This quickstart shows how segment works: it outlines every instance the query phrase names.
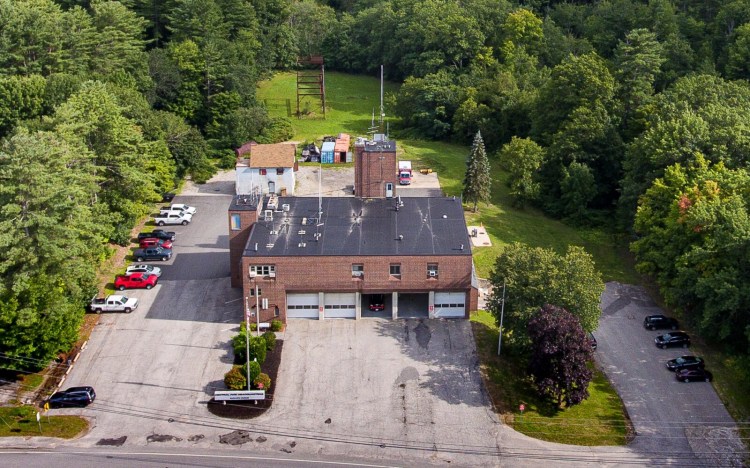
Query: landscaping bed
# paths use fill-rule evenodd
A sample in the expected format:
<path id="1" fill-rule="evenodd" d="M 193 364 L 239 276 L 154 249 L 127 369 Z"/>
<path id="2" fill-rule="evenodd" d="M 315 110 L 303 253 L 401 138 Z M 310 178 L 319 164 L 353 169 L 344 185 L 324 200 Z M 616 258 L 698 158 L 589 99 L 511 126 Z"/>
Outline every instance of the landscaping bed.
<path id="1" fill-rule="evenodd" d="M 284 342 L 280 339 L 276 341 L 275 349 L 269 351 L 263 364 L 263 370 L 271 379 L 272 384 L 270 391 L 266 391 L 266 399 L 262 400 L 242 402 L 235 401 L 231 402 L 221 402 L 211 399 L 208 404 L 208 410 L 213 414 L 217 416 L 236 419 L 250 419 L 255 418 L 261 415 L 270 408 L 273 402 L 273 397 L 277 383 L 278 370 L 280 366 L 283 346 Z"/>

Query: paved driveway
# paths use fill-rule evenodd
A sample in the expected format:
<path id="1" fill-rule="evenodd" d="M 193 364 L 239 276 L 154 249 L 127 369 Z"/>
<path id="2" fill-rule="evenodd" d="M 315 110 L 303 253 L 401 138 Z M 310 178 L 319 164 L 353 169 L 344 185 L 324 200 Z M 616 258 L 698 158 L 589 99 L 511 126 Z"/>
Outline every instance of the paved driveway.
<path id="1" fill-rule="evenodd" d="M 603 312 L 599 329 L 595 334 L 599 345 L 596 355 L 624 402 L 638 435 L 631 445 L 635 451 L 661 463 L 667 460 L 677 463 L 694 463 L 696 457 L 706 460 L 712 465 L 729 462 L 716 456 L 731 455 L 732 450 L 743 450 L 732 429 L 736 426 L 709 382 L 679 383 L 665 367 L 665 361 L 691 352 L 683 348 L 657 349 L 653 341 L 654 337 L 667 331 L 649 331 L 642 327 L 645 315 L 663 313 L 648 296 L 642 288 L 608 282 L 601 304 Z M 711 368 L 709 361 L 706 368 Z"/>
<path id="2" fill-rule="evenodd" d="M 211 183 L 198 186 L 190 186 L 174 202 L 196 206 L 197 212 L 190 225 L 173 227 L 177 234 L 173 258 L 167 262 L 152 262 L 162 268 L 163 273 L 156 288 L 150 291 L 138 290 L 127 291 L 128 295 L 138 297 L 142 303 L 132 314 L 103 314 L 86 347 L 65 383 L 65 387 L 75 385 L 93 385 L 97 392 L 97 400 L 89 410 L 63 410 L 71 413 L 80 412 L 95 419 L 93 430 L 77 443 L 85 445 L 94 444 L 104 439 L 128 438 L 126 444 L 145 444 L 147 435 L 155 434 L 171 434 L 169 418 L 190 418 L 206 415 L 205 403 L 217 388 L 223 388 L 223 375 L 230 367 L 232 358 L 229 341 L 237 331 L 242 318 L 241 291 L 230 287 L 226 212 L 233 189 L 232 181 L 217 179 Z M 180 437 L 187 438 L 200 431 L 193 427 L 180 430 Z"/>

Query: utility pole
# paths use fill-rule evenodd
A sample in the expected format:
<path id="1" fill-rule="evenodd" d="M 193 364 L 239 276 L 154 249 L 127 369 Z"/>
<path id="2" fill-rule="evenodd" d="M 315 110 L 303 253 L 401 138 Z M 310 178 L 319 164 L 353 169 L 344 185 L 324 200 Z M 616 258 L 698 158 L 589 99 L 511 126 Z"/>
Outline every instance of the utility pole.
<path id="1" fill-rule="evenodd" d="M 504 281 L 503 285 L 503 289 L 501 303 L 501 315 L 499 329 L 499 336 L 498 349 L 497 354 L 500 355 L 501 351 L 502 342 L 503 324 L 504 313 L 505 297 L 505 293 L 506 285 Z"/>

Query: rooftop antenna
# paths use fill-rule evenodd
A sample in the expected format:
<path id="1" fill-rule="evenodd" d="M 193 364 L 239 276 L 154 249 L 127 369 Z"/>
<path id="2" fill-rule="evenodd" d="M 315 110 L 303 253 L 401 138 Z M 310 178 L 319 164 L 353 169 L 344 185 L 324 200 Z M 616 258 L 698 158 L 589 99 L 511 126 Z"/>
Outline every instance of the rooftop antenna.
<path id="1" fill-rule="evenodd" d="M 380 70 L 380 119 L 379 123 L 381 132 L 383 129 L 383 123 L 385 115 L 384 108 L 384 102 L 383 104 L 384 96 L 384 67 L 381 63 Z"/>

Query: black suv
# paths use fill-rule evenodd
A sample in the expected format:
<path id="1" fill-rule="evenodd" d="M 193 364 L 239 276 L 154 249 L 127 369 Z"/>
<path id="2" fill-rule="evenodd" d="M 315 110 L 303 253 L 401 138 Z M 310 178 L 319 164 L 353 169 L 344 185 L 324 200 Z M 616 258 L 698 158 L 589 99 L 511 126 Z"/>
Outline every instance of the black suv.
<path id="1" fill-rule="evenodd" d="M 677 330 L 679 327 L 677 320 L 663 315 L 650 315 L 645 317 L 643 324 L 644 328 L 651 330 L 662 329 L 666 329 Z"/>
<path id="2" fill-rule="evenodd" d="M 64 391 L 55 393 L 49 398 L 48 403 L 50 408 L 75 407 L 84 407 L 94 402 L 96 395 L 93 387 L 87 386 L 81 387 L 73 387 L 69 388 Z"/>
<path id="3" fill-rule="evenodd" d="M 665 348 L 679 346 L 686 348 L 690 345 L 690 339 L 688 334 L 682 331 L 677 331 L 657 336 L 654 341 L 656 346 L 663 349 Z"/>
<path id="4" fill-rule="evenodd" d="M 704 361 L 702 358 L 690 355 L 685 355 L 674 359 L 667 361 L 666 366 L 670 371 L 680 371 L 685 369 L 704 368 Z"/>

